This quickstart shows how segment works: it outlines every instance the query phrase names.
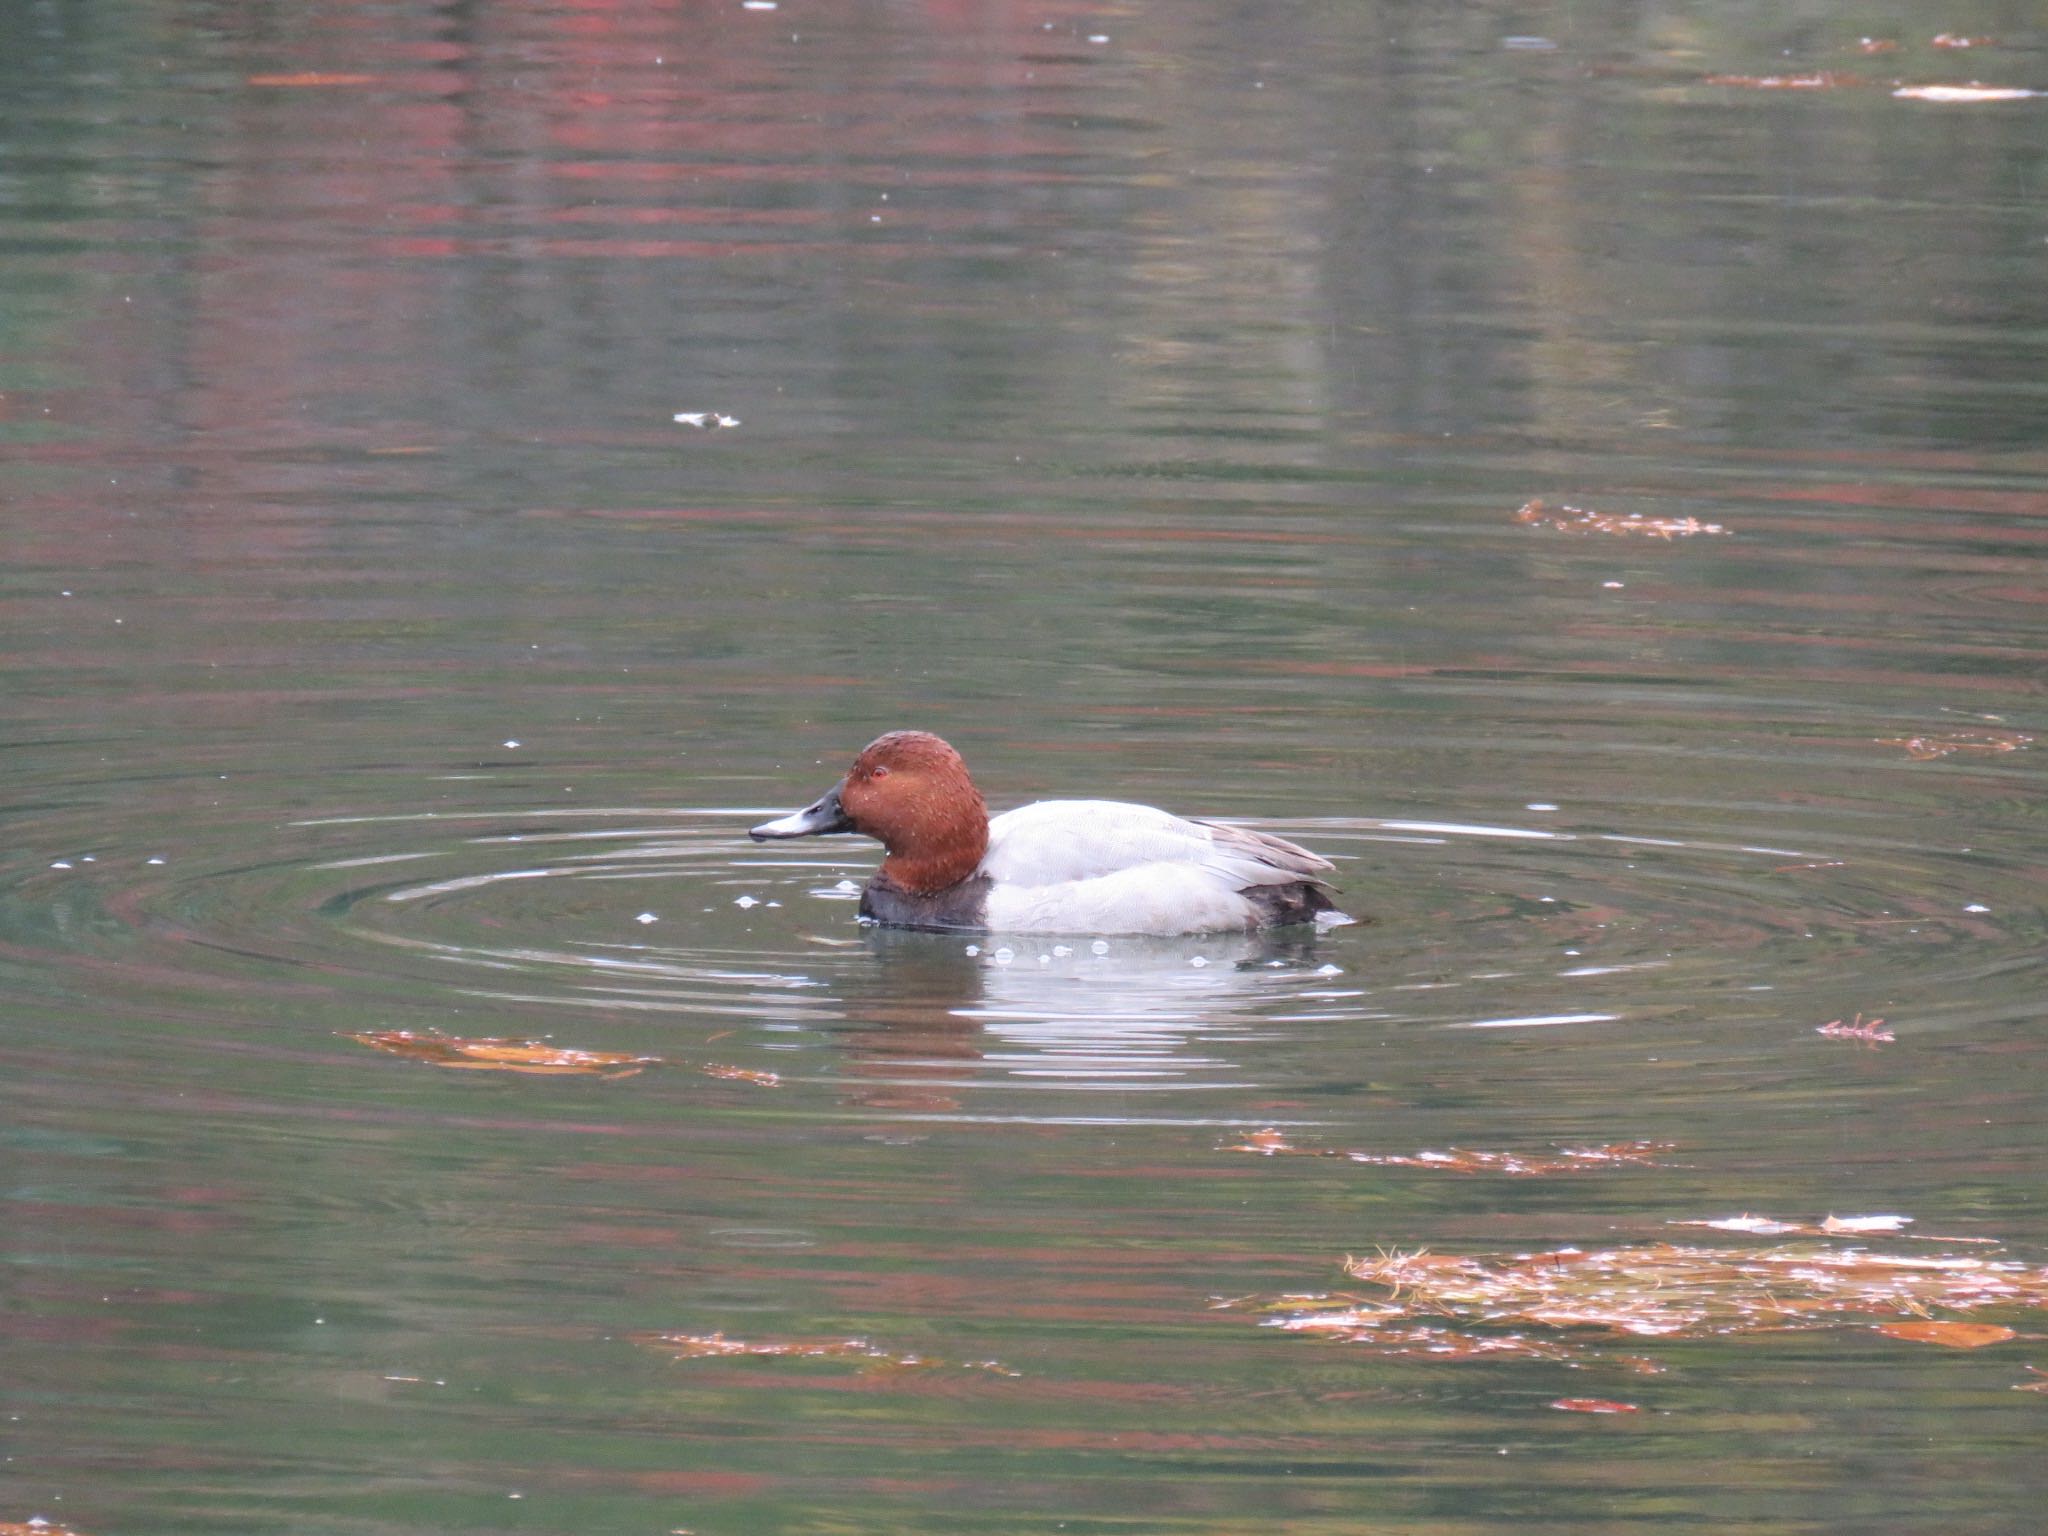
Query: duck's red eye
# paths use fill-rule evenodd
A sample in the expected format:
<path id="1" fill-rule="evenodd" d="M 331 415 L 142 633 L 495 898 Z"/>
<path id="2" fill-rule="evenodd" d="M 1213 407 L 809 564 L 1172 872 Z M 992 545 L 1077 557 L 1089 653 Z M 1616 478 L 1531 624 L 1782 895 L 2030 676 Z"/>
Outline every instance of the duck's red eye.
<path id="1" fill-rule="evenodd" d="M 877 764 L 871 770 L 871 777 L 875 779 L 879 779 L 887 777 L 890 771 L 887 766 Z"/>

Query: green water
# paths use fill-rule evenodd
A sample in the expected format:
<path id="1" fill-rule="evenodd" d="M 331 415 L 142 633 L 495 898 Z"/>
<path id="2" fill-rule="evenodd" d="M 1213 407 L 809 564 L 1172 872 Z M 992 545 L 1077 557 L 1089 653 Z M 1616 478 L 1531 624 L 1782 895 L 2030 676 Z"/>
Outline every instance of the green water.
<path id="1" fill-rule="evenodd" d="M 42 1517 L 90 1536 L 153 1532 L 1096 1533 L 2030 1532 L 2043 1495 L 2040 1315 L 1988 1310 L 2022 1337 L 1967 1352 L 1847 1328 L 1628 1341 L 1573 1360 L 1409 1358 L 1260 1326 L 1264 1298 L 1343 1288 L 1347 1253 L 1478 1254 L 1740 1238 L 1673 1221 L 1906 1214 L 1877 1252 L 2048 1263 L 2042 1104 L 2048 500 L 2048 98 L 1942 104 L 1893 95 L 1900 85 L 2048 86 L 2048 38 L 2031 7 L 1309 5 L 176 5 L 0 3 L 0 1524 Z M 1104 795 L 1256 820 L 1333 857 L 1358 925 L 1307 943 L 982 941 L 861 932 L 850 893 L 876 860 L 857 840 L 752 846 L 744 827 L 812 799 L 873 734 L 911 725 L 948 735 L 993 803 Z M 1308 1149 L 1387 1155 L 1665 1142 L 1655 1162 L 1536 1179 L 1230 1150 L 1266 1126 Z M 442 1070 L 351 1039 L 401 1028 L 659 1058 L 620 1078 Z M 660 1334 L 780 1348 L 860 1338 L 872 1354 L 678 1357 Z M 1869 1044 L 1815 1034 L 1861 1012 L 1897 1037 Z M 1710 84 L 1826 71 L 1828 86 Z"/>

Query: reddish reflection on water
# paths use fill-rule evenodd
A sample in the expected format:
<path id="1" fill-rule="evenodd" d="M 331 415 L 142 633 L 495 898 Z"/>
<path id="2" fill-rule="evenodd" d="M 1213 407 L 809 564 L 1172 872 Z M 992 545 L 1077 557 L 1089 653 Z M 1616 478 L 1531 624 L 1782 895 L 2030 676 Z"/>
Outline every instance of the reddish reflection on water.
<path id="1" fill-rule="evenodd" d="M 2008 1529 L 2041 1499 L 2035 1342 L 1932 1316 L 1821 1339 L 1694 1339 L 1661 1362 L 1453 1344 L 1375 1354 L 1249 1328 L 1240 1299 L 1299 1294 L 1378 1245 L 1442 1262 L 1660 1243 L 1673 1222 L 1787 1221 L 1804 1241 L 1986 1244 L 2039 1269 L 2041 959 L 2042 337 L 2039 103 L 1893 95 L 1932 86 L 2036 89 L 2037 18 L 1985 0 L 1893 37 L 1806 18 L 1594 8 L 1509 21 L 1491 8 L 729 3 L 231 6 L 202 20 L 148 0 L 115 11 L 39 8 L 0 54 L 0 629 L 7 669 L 8 836 L 0 847 L 0 1324 L 9 1393 L 0 1521 L 80 1530 L 1068 1530 L 1780 1528 Z M 764 852 L 742 830 L 886 726 L 958 740 L 999 802 L 1104 794 L 1253 819 L 1331 851 L 1369 926 L 1301 944 L 985 944 L 859 931 L 848 896 L 875 858 L 855 842 Z M 356 1043 L 405 1040 L 570 1071 L 437 1070 Z"/>

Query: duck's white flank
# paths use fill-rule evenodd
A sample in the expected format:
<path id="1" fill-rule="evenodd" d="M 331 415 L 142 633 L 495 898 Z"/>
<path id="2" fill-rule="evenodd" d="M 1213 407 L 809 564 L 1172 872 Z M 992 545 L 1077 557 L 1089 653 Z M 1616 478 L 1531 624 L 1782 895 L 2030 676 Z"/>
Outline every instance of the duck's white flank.
<path id="1" fill-rule="evenodd" d="M 1246 887 L 1295 884 L 1332 870 L 1330 862 L 1283 840 L 1240 826 L 1185 819 L 1149 806 L 1113 801 L 1042 801 L 1004 813 L 989 822 L 989 847 L 978 872 L 990 878 L 986 917 L 988 929 L 1000 932 L 1086 932 L 1171 935 L 1256 926 L 1258 907 L 1242 893 Z"/>

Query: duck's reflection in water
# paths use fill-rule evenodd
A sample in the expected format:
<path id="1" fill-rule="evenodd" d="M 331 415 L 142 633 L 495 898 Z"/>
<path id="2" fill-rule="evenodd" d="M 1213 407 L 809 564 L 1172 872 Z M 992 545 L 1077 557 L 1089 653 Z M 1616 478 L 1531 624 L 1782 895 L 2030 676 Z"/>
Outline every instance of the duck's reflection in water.
<path id="1" fill-rule="evenodd" d="M 862 1083 L 852 1096 L 862 1107 L 909 1113 L 964 1113 L 974 1092 L 995 1087 L 1135 1091 L 1216 1085 L 1232 1066 L 1218 1048 L 1262 1017 L 1301 999 L 1305 986 L 1335 973 L 1317 954 L 1313 929 L 1159 938 L 1071 939 L 938 935 L 877 927 L 864 935 L 873 963 L 842 975 L 848 1075 Z"/>

